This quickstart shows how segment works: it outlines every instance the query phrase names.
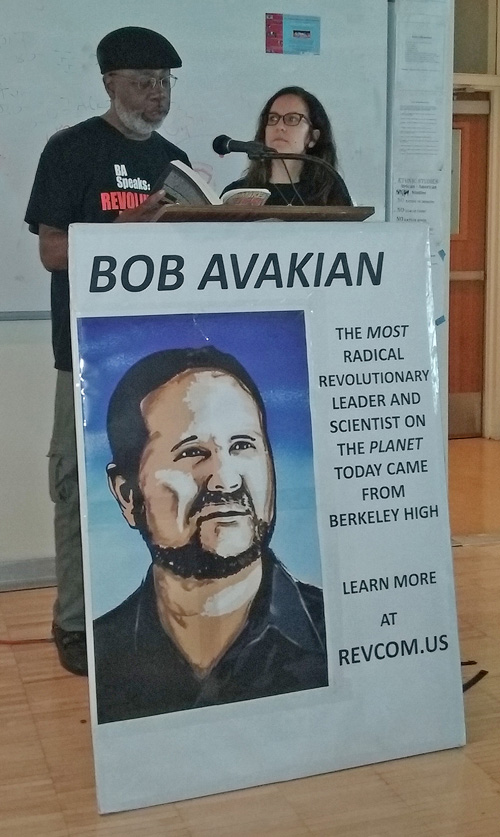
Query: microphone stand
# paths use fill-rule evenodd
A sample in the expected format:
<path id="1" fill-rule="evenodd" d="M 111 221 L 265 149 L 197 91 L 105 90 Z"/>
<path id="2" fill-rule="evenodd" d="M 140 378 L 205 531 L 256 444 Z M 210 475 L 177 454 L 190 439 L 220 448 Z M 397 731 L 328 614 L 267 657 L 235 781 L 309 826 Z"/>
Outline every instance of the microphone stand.
<path id="1" fill-rule="evenodd" d="M 338 173 L 329 163 L 322 159 L 312 155 L 288 153 L 282 153 L 271 150 L 265 149 L 248 153 L 249 159 L 268 159 L 285 160 L 289 159 L 318 164 L 324 168 L 336 178 L 338 177 Z"/>

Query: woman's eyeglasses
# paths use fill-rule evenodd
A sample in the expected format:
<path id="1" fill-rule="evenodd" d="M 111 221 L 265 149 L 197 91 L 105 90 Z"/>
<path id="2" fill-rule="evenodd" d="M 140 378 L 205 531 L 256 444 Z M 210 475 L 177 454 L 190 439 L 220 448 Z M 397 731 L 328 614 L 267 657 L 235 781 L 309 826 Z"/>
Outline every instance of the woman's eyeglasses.
<path id="1" fill-rule="evenodd" d="M 280 121 L 282 119 L 285 125 L 291 127 L 295 127 L 299 125 L 302 120 L 311 125 L 310 120 L 303 114 L 296 112 L 290 112 L 282 115 L 271 111 L 267 117 L 267 125 L 273 126 L 277 125 Z"/>

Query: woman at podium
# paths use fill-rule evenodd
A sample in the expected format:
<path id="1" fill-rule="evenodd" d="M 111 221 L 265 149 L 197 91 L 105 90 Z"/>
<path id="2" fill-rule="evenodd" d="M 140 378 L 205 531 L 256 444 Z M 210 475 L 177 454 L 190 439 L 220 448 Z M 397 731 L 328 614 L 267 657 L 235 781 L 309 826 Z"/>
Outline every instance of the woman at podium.
<path id="1" fill-rule="evenodd" d="M 232 189 L 250 187 L 267 188 L 272 192 L 265 205 L 290 205 L 299 206 L 310 205 L 351 206 L 352 202 L 347 187 L 337 171 L 337 152 L 330 121 L 324 108 L 315 96 L 300 87 L 290 86 L 279 90 L 267 101 L 259 117 L 255 140 L 281 154 L 305 155 L 307 159 L 252 159 L 243 178 L 233 182 L 224 189 L 223 194 Z M 328 164 L 331 169 L 319 164 L 318 159 Z"/>

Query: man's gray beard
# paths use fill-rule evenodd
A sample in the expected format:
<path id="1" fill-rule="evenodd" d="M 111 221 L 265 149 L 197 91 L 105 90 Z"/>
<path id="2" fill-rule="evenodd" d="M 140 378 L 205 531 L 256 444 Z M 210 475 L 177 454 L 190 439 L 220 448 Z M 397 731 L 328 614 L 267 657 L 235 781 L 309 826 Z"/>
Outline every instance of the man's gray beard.
<path id="1" fill-rule="evenodd" d="M 118 98 L 115 98 L 114 105 L 116 113 L 120 120 L 130 131 L 148 137 L 152 131 L 160 127 L 163 122 L 165 117 L 163 117 L 155 122 L 149 122 L 143 119 L 139 114 L 133 113 L 124 108 Z"/>

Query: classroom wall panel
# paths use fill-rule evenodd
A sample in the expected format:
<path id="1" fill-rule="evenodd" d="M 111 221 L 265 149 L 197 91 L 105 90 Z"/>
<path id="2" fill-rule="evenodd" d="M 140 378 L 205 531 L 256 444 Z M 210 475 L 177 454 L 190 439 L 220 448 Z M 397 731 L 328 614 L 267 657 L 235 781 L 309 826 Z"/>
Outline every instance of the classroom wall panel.
<path id="1" fill-rule="evenodd" d="M 47 139 L 59 129 L 104 112 L 108 104 L 95 57 L 96 44 L 109 30 L 126 25 L 138 25 L 156 29 L 172 40 L 183 60 L 183 67 L 174 73 L 180 78 L 173 92 L 171 111 L 160 132 L 187 151 L 194 164 L 218 191 L 241 174 L 248 160 L 239 153 L 222 160 L 212 150 L 212 138 L 223 133 L 243 139 L 252 139 L 259 111 L 269 96 L 282 86 L 297 83 L 319 96 L 331 117 L 339 149 L 340 167 L 357 204 L 376 205 L 379 221 L 384 219 L 385 185 L 387 0 L 285 0 L 277 8 L 266 0 L 186 0 L 143 0 L 140 5 L 129 0 L 89 0 L 84 4 L 67 3 L 62 0 L 21 0 L 4 6 L 0 26 L 0 192 L 8 209 L 0 225 L 3 279 L 0 285 L 0 311 L 32 311 L 49 309 L 47 285 L 41 282 L 36 243 L 27 233 L 23 218 L 39 155 Z M 319 19 L 319 54 L 266 54 L 265 13 L 277 11 L 289 15 L 313 16 Z"/>

